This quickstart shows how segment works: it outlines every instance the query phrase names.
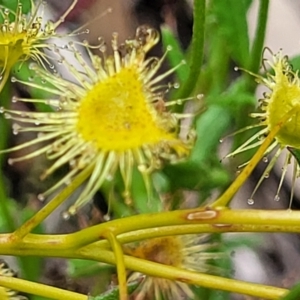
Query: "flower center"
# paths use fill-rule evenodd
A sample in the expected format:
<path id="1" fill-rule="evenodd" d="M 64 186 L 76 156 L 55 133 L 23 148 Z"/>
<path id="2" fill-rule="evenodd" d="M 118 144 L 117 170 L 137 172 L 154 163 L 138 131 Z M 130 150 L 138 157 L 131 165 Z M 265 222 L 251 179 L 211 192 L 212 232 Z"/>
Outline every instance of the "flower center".
<path id="1" fill-rule="evenodd" d="M 166 131 L 160 123 L 159 117 L 152 104 L 148 102 L 147 91 L 144 87 L 138 69 L 134 65 L 121 70 L 117 73 L 96 84 L 86 95 L 81 102 L 78 109 L 78 116 L 77 129 L 84 140 L 92 142 L 98 149 L 110 151 L 110 150 L 121 151 L 140 147 L 146 144 L 154 144 L 163 140 L 168 140 L 172 139 L 172 135 Z"/>
<path id="2" fill-rule="evenodd" d="M 151 239 L 141 243 L 137 248 L 131 251 L 131 254 L 136 257 L 141 258 L 152 261 L 167 265 L 171 265 L 177 267 L 181 267 L 183 260 L 183 256 L 182 251 L 184 247 L 183 243 L 180 238 L 176 237 L 167 237 L 157 238 Z"/>
<path id="3" fill-rule="evenodd" d="M 269 129 L 272 130 L 289 111 L 296 105 L 300 105 L 300 88 L 298 85 L 291 83 L 288 77 L 280 70 L 276 70 L 276 85 L 274 88 L 272 95 L 271 100 L 268 106 L 267 111 Z M 291 146 L 296 148 L 300 148 L 300 138 L 299 134 L 300 130 L 300 113 L 296 112 L 283 126 L 280 130 L 276 137 L 279 143 L 283 146 Z"/>

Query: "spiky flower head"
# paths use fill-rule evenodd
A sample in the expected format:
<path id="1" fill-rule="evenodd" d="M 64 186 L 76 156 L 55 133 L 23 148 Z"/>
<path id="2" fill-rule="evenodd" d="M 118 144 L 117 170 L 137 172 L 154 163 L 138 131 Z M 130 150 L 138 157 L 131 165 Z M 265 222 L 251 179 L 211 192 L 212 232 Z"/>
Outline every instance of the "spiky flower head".
<path id="1" fill-rule="evenodd" d="M 93 166 L 89 180 L 77 201 L 68 211 L 74 214 L 77 209 L 90 200 L 106 179 L 112 179 L 118 169 L 124 181 L 125 190 L 124 194 L 126 199 L 130 199 L 130 192 L 133 168 L 137 168 L 143 177 L 147 190 L 150 191 L 150 175 L 152 171 L 162 167 L 163 162 L 168 161 L 172 163 L 178 162 L 187 156 L 193 143 L 192 139 L 179 137 L 180 129 L 180 120 L 187 115 L 169 112 L 169 107 L 182 101 L 163 102 L 167 86 L 161 83 L 174 69 L 168 71 L 160 75 L 157 74 L 165 58 L 146 57 L 148 50 L 159 41 L 158 33 L 153 29 L 142 27 L 137 29 L 136 38 L 127 41 L 118 47 L 117 34 L 113 36 L 112 44 L 113 56 L 107 56 L 105 44 L 101 46 L 102 57 L 93 55 L 87 46 L 88 58 L 83 58 L 82 54 L 78 52 L 72 43 L 68 46 L 74 53 L 80 68 L 75 67 L 64 60 L 65 65 L 76 79 L 76 84 L 39 68 L 35 68 L 37 76 L 41 76 L 47 82 L 47 86 L 31 82 L 25 84 L 54 94 L 60 98 L 47 100 L 14 98 L 15 101 L 37 101 L 52 105 L 58 110 L 52 113 L 36 112 L 26 112 L 2 109 L 6 117 L 30 126 L 15 124 L 14 129 L 15 133 L 25 131 L 40 132 L 36 139 L 20 145 L 5 152 L 18 150 L 38 143 L 47 142 L 39 149 L 22 157 L 10 159 L 9 163 L 25 160 L 36 156 L 45 153 L 47 158 L 54 161 L 51 167 L 44 172 L 41 177 L 46 177 L 65 164 L 69 163 L 71 168 L 70 172 L 49 190 L 43 194 L 42 198 L 48 195 L 61 185 L 66 184 L 77 174 L 88 167 Z M 189 136 L 189 130 L 185 133 Z"/>
<path id="2" fill-rule="evenodd" d="M 26 60 L 31 58 L 44 65 L 45 62 L 49 64 L 48 57 L 43 51 L 43 49 L 50 49 L 51 47 L 47 41 L 50 38 L 59 36 L 56 32 L 57 27 L 63 22 L 66 16 L 73 8 L 77 1 L 75 0 L 73 2 L 65 13 L 60 18 L 56 23 L 49 20 L 44 20 L 44 6 L 46 2 L 41 0 L 35 5 L 33 0 L 30 0 L 31 8 L 29 13 L 25 14 L 23 10 L 23 4 L 18 0 L 15 11 L 0 5 L 0 16 L 3 20 L 3 22 L 0 26 L 0 70 L 2 78 L 1 86 L 3 86 L 9 75 L 10 70 L 17 62 Z"/>
<path id="3" fill-rule="evenodd" d="M 264 93 L 264 98 L 259 100 L 259 106 L 260 112 L 251 114 L 252 117 L 258 119 L 260 123 L 248 127 L 242 130 L 258 127 L 262 127 L 260 130 L 234 151 L 226 157 L 230 157 L 247 150 L 255 148 L 262 144 L 265 136 L 275 128 L 293 108 L 295 111 L 288 120 L 281 127 L 274 140 L 266 151 L 264 161 L 268 163 L 267 155 L 274 151 L 276 152 L 269 162 L 263 174 L 248 201 L 249 205 L 254 203 L 253 196 L 263 180 L 268 177 L 270 172 L 278 158 L 284 149 L 300 149 L 300 120 L 299 116 L 300 110 L 300 82 L 298 72 L 294 72 L 287 56 L 283 56 L 281 51 L 276 54 L 272 54 L 272 61 L 267 60 L 266 62 L 273 70 L 267 72 L 266 77 L 254 74 L 258 82 L 266 86 L 271 91 Z M 287 169 L 288 164 L 291 162 L 292 154 L 288 151 L 286 157 L 280 182 L 274 199 L 277 201 L 280 199 L 279 194 Z M 294 171 L 293 180 L 294 182 L 299 173 L 299 166 L 294 158 Z M 293 194 L 294 185 L 293 181 L 291 198 Z"/>
<path id="4" fill-rule="evenodd" d="M 216 245 L 208 242 L 210 236 L 206 234 L 200 235 L 193 235 L 183 235 L 154 238 L 140 242 L 139 244 L 125 247 L 124 252 L 135 257 L 182 269 L 208 273 L 215 273 L 219 270 L 211 264 L 212 260 L 218 259 L 224 256 L 222 253 L 212 252 Z M 140 285 L 134 293 L 133 300 L 139 300 L 162 299 L 166 300 L 181 299 L 193 299 L 194 295 L 189 285 L 185 283 L 157 277 L 145 276 Z M 133 273 L 129 278 L 129 282 L 142 276 L 138 273 Z"/>
<path id="5" fill-rule="evenodd" d="M 2 287 L 0 287 L 0 293 L 1 299 L 14 300 L 28 300 L 28 298 L 24 296 L 19 294 L 17 291 Z M 10 269 L 8 265 L 2 260 L 0 260 L 0 276 L 11 277 L 16 277 L 16 273 Z"/>

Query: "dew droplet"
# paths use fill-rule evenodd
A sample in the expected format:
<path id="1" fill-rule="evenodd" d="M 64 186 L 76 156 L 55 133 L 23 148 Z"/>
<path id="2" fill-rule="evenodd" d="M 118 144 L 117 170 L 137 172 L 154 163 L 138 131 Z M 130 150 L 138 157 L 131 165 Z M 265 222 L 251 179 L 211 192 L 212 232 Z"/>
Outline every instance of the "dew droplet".
<path id="1" fill-rule="evenodd" d="M 12 102 L 15 103 L 18 101 L 18 98 L 15 96 L 12 97 Z"/>
<path id="2" fill-rule="evenodd" d="M 69 165 L 72 169 L 73 168 L 76 166 L 76 161 L 77 160 L 73 159 L 69 161 Z"/>
<path id="3" fill-rule="evenodd" d="M 44 201 L 45 199 L 45 198 L 44 194 L 40 193 L 42 194 L 38 194 L 37 197 L 39 201 Z"/>
<path id="4" fill-rule="evenodd" d="M 144 172 L 147 170 L 147 166 L 145 164 L 142 164 L 138 165 L 138 170 L 143 173 Z"/>
<path id="5" fill-rule="evenodd" d="M 4 107 L 0 107 L 0 113 L 4 113 L 5 110 Z"/>
<path id="6" fill-rule="evenodd" d="M 219 142 L 222 143 L 223 143 L 224 140 L 223 139 L 219 139 Z"/>
<path id="7" fill-rule="evenodd" d="M 269 178 L 269 173 L 265 173 L 267 174 L 264 174 L 264 178 L 267 178 L 265 179 Z"/>
<path id="8" fill-rule="evenodd" d="M 268 158 L 267 157 L 263 157 L 262 161 L 265 163 L 269 162 L 268 161 Z"/>
<path id="9" fill-rule="evenodd" d="M 280 200 L 280 196 L 279 195 L 275 195 L 274 199 L 275 201 L 279 201 Z"/>
<path id="10" fill-rule="evenodd" d="M 14 163 L 14 160 L 10 158 L 8 160 L 8 164 L 11 165 L 15 164 Z"/>
<path id="11" fill-rule="evenodd" d="M 234 71 L 238 71 L 240 69 L 238 67 L 234 67 Z"/>
<path id="12" fill-rule="evenodd" d="M 108 174 L 106 177 L 107 182 L 108 181 L 112 181 L 113 179 L 113 178 L 112 174 Z"/>
<path id="13" fill-rule="evenodd" d="M 14 77 L 11 77 L 11 82 L 13 82 L 13 83 L 17 81 L 16 77 L 12 76 Z"/>
<path id="14" fill-rule="evenodd" d="M 168 45 L 166 49 L 167 51 L 171 51 L 173 49 L 171 45 Z"/>
<path id="15" fill-rule="evenodd" d="M 32 70 L 38 69 L 37 68 L 37 64 L 35 63 L 30 63 L 29 65 L 29 69 Z"/>
<path id="16" fill-rule="evenodd" d="M 71 216 L 69 212 L 63 212 L 62 214 L 62 218 L 65 220 L 69 220 Z"/>
<path id="17" fill-rule="evenodd" d="M 111 216 L 109 214 L 105 214 L 103 217 L 104 220 L 106 221 L 110 221 L 111 220 Z"/>
<path id="18" fill-rule="evenodd" d="M 259 135 L 257 139 L 260 141 L 264 140 L 264 136 L 262 135 L 260 135 L 260 137 Z"/>
<path id="19" fill-rule="evenodd" d="M 248 205 L 253 205 L 254 204 L 254 200 L 251 198 L 250 197 L 247 201 Z"/>

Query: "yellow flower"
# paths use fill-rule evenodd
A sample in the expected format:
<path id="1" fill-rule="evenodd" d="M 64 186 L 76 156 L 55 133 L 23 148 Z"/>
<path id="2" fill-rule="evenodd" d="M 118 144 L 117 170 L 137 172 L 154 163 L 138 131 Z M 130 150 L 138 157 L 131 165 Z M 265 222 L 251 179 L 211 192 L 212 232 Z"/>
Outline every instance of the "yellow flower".
<path id="1" fill-rule="evenodd" d="M 209 235 L 205 234 L 201 235 L 194 235 L 189 235 L 162 237 L 152 239 L 143 241 L 137 245 L 131 246 L 125 246 L 124 252 L 135 257 L 183 269 L 207 273 L 216 272 L 218 268 L 210 265 L 211 260 L 218 259 L 224 254 L 213 252 L 208 252 L 216 245 L 207 242 Z M 181 282 L 157 277 L 145 276 L 138 288 L 134 293 L 133 299 L 137 300 L 156 299 L 163 299 L 167 300 L 180 299 L 186 299 L 183 297 L 194 298 L 194 294 L 188 284 Z M 129 278 L 129 282 L 142 276 L 138 273 L 133 273 Z"/>
<path id="2" fill-rule="evenodd" d="M 29 14 L 25 15 L 23 12 L 23 4 L 18 0 L 16 11 L 13 11 L 0 5 L 0 12 L 4 22 L 0 26 L 0 71 L 2 76 L 1 87 L 4 85 L 9 75 L 11 69 L 17 62 L 26 60 L 31 58 L 44 65 L 45 62 L 51 66 L 48 57 L 43 51 L 43 49 L 51 49 L 51 46 L 47 43 L 47 39 L 58 36 L 56 32 L 57 27 L 63 22 L 66 16 L 73 8 L 78 0 L 74 0 L 66 12 L 60 18 L 57 22 L 45 21 L 43 18 L 45 1 L 38 1 L 38 5 L 35 5 L 33 0 L 31 0 L 31 9 Z"/>
<path id="3" fill-rule="evenodd" d="M 183 102 L 181 101 L 164 102 L 164 95 L 168 86 L 160 82 L 174 71 L 174 68 L 160 75 L 156 74 L 163 63 L 164 57 L 160 59 L 153 57 L 146 58 L 147 51 L 159 40 L 158 34 L 155 30 L 143 27 L 138 29 L 135 39 L 125 41 L 124 45 L 117 46 L 117 34 L 113 36 L 112 44 L 113 56 L 107 56 L 104 44 L 99 48 L 103 53 L 102 57 L 91 54 L 87 45 L 87 52 L 90 59 L 84 59 L 81 53 L 76 50 L 73 44 L 69 45 L 82 69 L 78 69 L 64 60 L 65 65 L 76 79 L 77 83 L 71 82 L 40 68 L 36 68 L 37 76 L 48 82 L 48 86 L 31 82 L 25 84 L 53 93 L 60 98 L 44 100 L 14 99 L 21 101 L 43 102 L 53 106 L 58 110 L 52 113 L 15 111 L 2 109 L 6 117 L 22 123 L 29 123 L 28 127 L 17 124 L 13 125 L 15 133 L 25 131 L 36 131 L 40 132 L 37 138 L 26 143 L 7 150 L 5 152 L 15 151 L 42 142 L 48 142 L 43 147 L 29 154 L 19 158 L 10 159 L 9 163 L 25 160 L 36 156 L 45 153 L 47 158 L 54 161 L 51 167 L 47 169 L 41 177 L 45 178 L 63 165 L 69 163 L 71 168 L 70 172 L 49 190 L 43 194 L 42 198 L 48 195 L 61 185 L 66 184 L 77 174 L 82 170 L 92 165 L 93 170 L 87 184 L 75 204 L 68 210 L 72 215 L 80 207 L 90 200 L 106 179 L 110 180 L 119 169 L 125 185 L 125 198 L 129 199 L 133 168 L 137 168 L 142 175 L 148 192 L 150 188 L 150 175 L 153 170 L 161 168 L 164 161 L 174 163 L 188 156 L 193 140 L 179 138 L 180 128 L 180 120 L 188 115 L 169 112 L 168 107 Z"/>
<path id="4" fill-rule="evenodd" d="M 254 204 L 253 196 L 263 180 L 268 177 L 270 172 L 278 158 L 284 149 L 300 149 L 300 120 L 299 115 L 300 111 L 298 110 L 300 103 L 300 81 L 298 76 L 298 72 L 293 72 L 292 67 L 288 61 L 287 56 L 283 56 L 281 52 L 273 55 L 273 61 L 267 61 L 267 63 L 274 71 L 274 75 L 272 72 L 268 72 L 265 78 L 258 75 L 252 74 L 257 78 L 258 82 L 265 85 L 271 92 L 264 93 L 264 98 L 259 101 L 260 112 L 251 114 L 252 117 L 259 120 L 258 124 L 247 127 L 246 129 L 257 127 L 263 127 L 260 130 L 234 151 L 226 157 L 231 157 L 241 152 L 257 147 L 263 143 L 265 137 L 274 127 L 280 123 L 284 116 L 294 108 L 297 110 L 282 127 L 277 134 L 274 140 L 265 153 L 265 156 L 274 151 L 276 152 L 269 162 L 264 172 L 256 186 L 248 202 L 250 204 Z M 274 198 L 277 202 L 280 198 L 279 194 L 287 169 L 288 165 L 293 157 L 290 151 L 288 151 L 286 157 L 280 182 Z M 299 167 L 295 158 L 294 161 L 294 171 L 293 180 L 294 182 L 299 173 Z M 291 201 L 292 199 L 294 186 L 293 181 L 291 196 Z M 268 158 L 265 157 L 263 161 L 268 162 Z"/>

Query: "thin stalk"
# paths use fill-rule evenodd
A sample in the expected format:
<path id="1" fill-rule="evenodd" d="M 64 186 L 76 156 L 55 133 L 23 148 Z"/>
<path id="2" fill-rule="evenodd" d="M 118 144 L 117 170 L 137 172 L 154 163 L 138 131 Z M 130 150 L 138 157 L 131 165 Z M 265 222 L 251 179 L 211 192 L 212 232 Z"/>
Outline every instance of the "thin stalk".
<path id="1" fill-rule="evenodd" d="M 289 119 L 295 112 L 299 110 L 299 107 L 295 107 L 289 111 L 282 119 L 270 132 L 262 144 L 251 159 L 247 165 L 240 174 L 223 194 L 214 202 L 209 207 L 216 207 L 221 206 L 219 207 L 227 206 L 235 194 L 248 178 L 254 169 L 260 161 L 264 155 L 269 146 L 270 145 L 281 128 Z"/>
<path id="2" fill-rule="evenodd" d="M 300 217 L 300 212 L 285 210 L 272 211 L 258 210 L 237 210 L 218 209 L 216 210 L 212 209 L 208 211 L 204 208 L 197 209 L 167 212 L 159 213 L 155 215 L 149 214 L 144 214 L 125 218 L 101 224 L 87 228 L 78 232 L 66 235 L 39 235 L 30 235 L 26 238 L 26 242 L 34 243 L 37 250 L 38 249 L 45 246 L 39 244 L 49 241 L 49 250 L 55 247 L 55 249 L 74 249 L 82 247 L 91 243 L 98 242 L 102 233 L 106 231 L 111 231 L 116 236 L 123 234 L 127 234 L 133 236 L 142 230 L 147 230 L 153 228 L 160 231 L 170 226 L 177 226 L 193 224 L 215 224 L 207 226 L 217 229 L 210 229 L 209 232 L 215 232 L 230 231 L 233 225 L 241 226 L 244 225 L 250 225 L 244 230 L 255 231 L 263 230 L 261 232 L 272 232 L 276 231 L 285 232 L 299 232 L 300 227 L 299 223 Z M 5 239 L 1 242 L 1 234 L 0 237 L 0 254 L 2 245 L 8 243 Z M 31 241 L 31 237 L 36 237 Z M 236 228 L 237 232 L 239 230 L 237 226 Z M 256 230 L 256 225 L 259 228 Z M 140 238 L 137 235 L 137 240 Z"/>
<path id="3" fill-rule="evenodd" d="M 223 232 L 295 232 L 300 233 L 300 212 L 287 210 L 270 211 L 264 210 L 248 210 L 212 209 L 209 212 L 211 217 L 207 214 L 207 208 L 159 213 L 156 217 L 149 214 L 135 216 L 122 219 L 122 226 L 118 227 L 108 223 L 118 222 L 112 221 L 87 228 L 79 232 L 69 234 L 57 235 L 29 234 L 22 240 L 17 243 L 10 238 L 11 234 L 0 234 L 0 255 L 16 255 L 50 257 L 54 256 L 59 257 L 73 257 L 76 250 L 82 247 L 96 247 L 96 252 L 109 249 L 110 245 L 107 240 L 98 240 L 106 232 L 110 232 L 117 236 L 119 243 L 127 243 L 141 240 L 141 239 L 180 234 L 191 234 L 207 232 L 214 232 L 218 233 Z M 88 235 L 91 236 L 89 240 L 86 239 L 84 244 L 79 240 Z M 164 222 L 165 218 L 169 221 Z M 84 246 L 92 243 L 90 246 Z"/>
<path id="4" fill-rule="evenodd" d="M 260 0 L 259 12 L 258 19 L 255 36 L 253 43 L 252 49 L 251 50 L 250 61 L 249 70 L 254 73 L 258 73 L 261 62 L 261 58 L 263 50 L 267 23 L 268 17 L 269 0 Z M 248 76 L 249 79 L 249 75 L 245 75 Z"/>
<path id="5" fill-rule="evenodd" d="M 202 232 L 244 231 L 279 232 L 291 232 L 300 231 L 299 221 L 300 217 L 300 212 L 287 210 L 279 211 L 253 210 L 206 209 L 208 208 L 197 209 L 159 213 L 160 221 L 157 217 L 155 221 L 148 226 L 152 227 L 148 233 L 144 229 L 144 237 L 153 237 L 161 235 L 164 230 L 166 234 L 178 234 Z M 120 223 L 120 220 L 105 223 L 92 227 L 93 231 L 89 228 L 77 233 L 66 235 L 45 235 L 29 234 L 21 241 L 17 244 L 11 239 L 9 234 L 4 234 L 0 235 L 0 254 L 12 255 L 37 256 L 48 256 L 91 259 L 107 263 L 115 264 L 117 260 L 116 255 L 111 251 L 107 250 L 107 245 L 100 245 L 101 241 L 77 250 L 74 247 L 74 238 L 78 239 L 93 232 L 103 233 L 103 227 L 115 233 L 125 231 L 131 227 L 128 225 L 133 223 L 137 231 L 140 232 L 140 225 L 144 223 L 148 220 L 155 219 L 155 215 L 151 214 L 146 214 L 147 219 L 144 215 L 125 218 L 120 226 L 110 226 L 110 223 Z M 262 285 L 252 284 L 225 278 L 192 272 L 176 268 L 142 260 L 132 257 L 124 256 L 125 267 L 129 269 L 151 275 L 198 285 L 209 288 L 247 294 L 253 296 L 258 296 L 268 299 L 277 299 L 287 293 L 287 290 L 270 287 Z M 166 223 L 177 223 L 180 227 L 172 226 L 161 227 L 157 231 L 157 225 L 161 224 L 164 219 L 170 220 Z M 131 241 L 133 241 L 133 236 L 138 239 L 143 238 L 132 231 Z M 183 224 L 187 224 L 186 231 L 180 230 Z M 122 240 L 122 235 L 119 242 L 125 242 L 126 239 Z M 104 235 L 99 234 L 97 238 Z M 127 235 L 127 242 L 130 241 Z M 199 229 L 198 227 L 191 225 L 199 225 Z"/>
<path id="6" fill-rule="evenodd" d="M 95 165 L 91 165 L 86 168 L 79 174 L 75 178 L 70 185 L 69 185 L 40 210 L 31 218 L 21 226 L 14 232 L 12 237 L 15 241 L 19 241 L 29 233 L 37 226 L 48 216 L 61 204 L 85 181 L 91 173 L 91 172 Z"/>
<path id="7" fill-rule="evenodd" d="M 88 296 L 81 294 L 61 289 L 47 285 L 42 284 L 28 281 L 21 279 L 13 277 L 4 276 L 0 276 L 0 286 L 10 289 L 20 291 L 26 293 L 40 296 L 53 299 L 60 300 L 62 299 L 67 300 L 88 300 Z"/>
<path id="8" fill-rule="evenodd" d="M 182 269 L 167 265 L 160 264 L 155 262 L 149 261 L 125 255 L 124 258 L 126 266 L 128 269 L 152 276 L 159 277 L 182 282 L 193 285 L 195 285 L 212 289 L 232 292 L 268 299 L 277 299 L 286 294 L 288 290 L 280 288 L 258 284 L 245 282 L 232 279 L 224 278 L 217 276 L 199 273 Z M 89 259 L 104 261 L 107 263 L 114 264 L 116 263 L 114 254 L 110 251 L 104 250 L 96 252 L 94 251 L 81 251 L 81 254 L 85 256 Z"/>
<path id="9" fill-rule="evenodd" d="M 115 256 L 117 269 L 118 280 L 120 300 L 126 300 L 128 299 L 127 286 L 126 281 L 127 283 L 127 278 L 124 260 L 124 256 L 122 247 L 121 245 L 114 235 L 110 232 L 106 233 L 108 234 L 104 234 L 104 237 L 106 237 L 110 244 Z"/>
<path id="10" fill-rule="evenodd" d="M 176 95 L 176 98 L 181 99 L 187 98 L 191 94 L 195 87 L 197 82 L 198 77 L 200 76 L 203 58 L 204 40 L 205 19 L 206 7 L 206 0 L 194 0 L 194 14 L 193 35 L 191 45 L 190 58 L 188 62 L 189 70 L 189 74 L 187 80 L 183 82 L 182 86 Z"/>

